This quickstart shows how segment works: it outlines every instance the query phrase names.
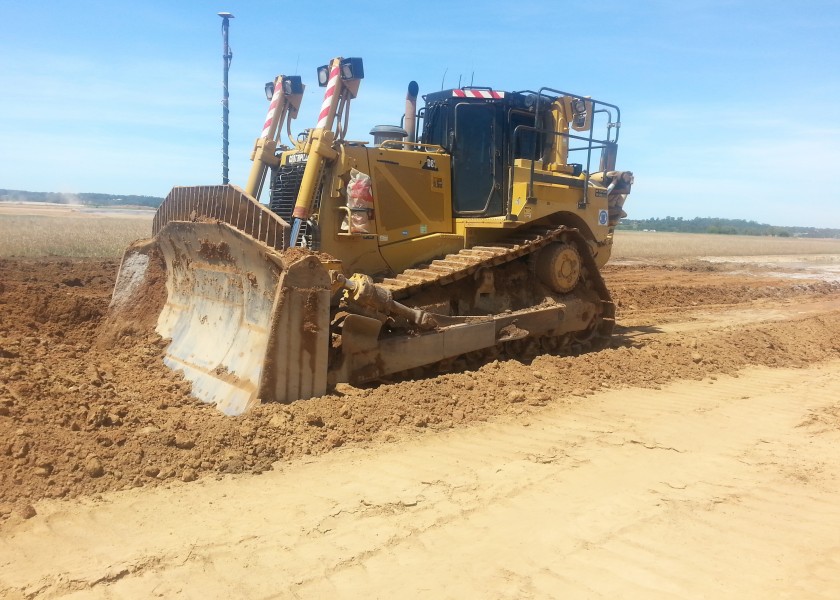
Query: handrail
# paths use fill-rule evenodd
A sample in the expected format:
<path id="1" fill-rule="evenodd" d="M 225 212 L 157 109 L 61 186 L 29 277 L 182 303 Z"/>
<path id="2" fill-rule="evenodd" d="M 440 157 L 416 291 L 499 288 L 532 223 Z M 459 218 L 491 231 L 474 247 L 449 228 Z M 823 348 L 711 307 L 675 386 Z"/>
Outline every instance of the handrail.
<path id="1" fill-rule="evenodd" d="M 550 92 L 557 95 L 555 98 L 564 96 L 581 99 L 589 102 L 592 106 L 593 116 L 590 120 L 588 131 L 588 137 L 575 136 L 558 132 L 551 132 L 557 134 L 567 136 L 571 139 L 580 139 L 588 142 L 587 147 L 587 158 L 584 182 L 583 197 L 578 207 L 585 208 L 588 203 L 588 192 L 591 167 L 591 156 L 594 141 L 604 144 L 611 143 L 617 143 L 620 129 L 620 109 L 616 105 L 547 87 L 542 87 L 537 94 L 535 117 L 535 126 L 540 123 L 540 114 L 542 106 L 542 98 L 551 98 L 543 92 Z M 597 106 L 604 106 L 616 110 L 616 122 L 607 124 L 607 140 L 594 140 L 594 114 L 600 110 L 595 110 Z M 528 200 L 533 200 L 535 159 L 531 163 Z M 616 132 L 615 140 L 609 141 L 610 131 L 614 125 Z M 537 136 L 534 136 L 533 155 L 536 158 L 537 150 Z M 608 114 L 612 117 L 612 113 L 607 110 Z M 508 201 L 512 203 L 512 196 Z"/>
<path id="2" fill-rule="evenodd" d="M 589 174 L 591 154 L 593 150 L 603 149 L 616 142 L 610 141 L 609 136 L 605 140 L 594 139 L 588 136 L 581 136 L 569 133 L 539 128 L 523 124 L 515 127 L 513 131 L 511 143 L 509 147 L 510 154 L 508 164 L 513 165 L 515 157 L 513 155 L 517 137 L 524 131 L 529 131 L 539 134 L 534 136 L 536 142 L 538 135 L 550 135 L 587 142 L 587 144 L 578 148 L 569 148 L 567 152 L 574 152 L 587 151 L 587 167 L 584 180 L 584 199 L 582 203 L 585 206 L 587 190 L 589 186 Z M 535 165 L 538 160 L 535 147 L 530 163 L 530 174 L 528 188 L 529 199 L 533 195 L 535 170 Z M 510 176 L 507 192 L 508 215 L 512 214 L 513 190 L 513 177 Z"/>
<path id="3" fill-rule="evenodd" d="M 383 148 L 389 148 L 392 146 L 399 146 L 392 149 L 405 149 L 404 146 L 413 146 L 418 149 L 423 148 L 432 149 L 424 152 L 433 152 L 441 154 L 446 153 L 445 149 L 438 145 L 419 142 L 410 142 L 398 140 L 385 140 L 379 146 Z"/>

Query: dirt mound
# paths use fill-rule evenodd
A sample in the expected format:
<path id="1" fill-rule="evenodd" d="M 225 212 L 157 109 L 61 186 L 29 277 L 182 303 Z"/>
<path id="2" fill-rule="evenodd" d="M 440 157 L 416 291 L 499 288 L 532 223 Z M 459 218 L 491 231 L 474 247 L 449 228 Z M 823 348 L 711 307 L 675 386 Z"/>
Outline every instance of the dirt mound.
<path id="1" fill-rule="evenodd" d="M 802 365 L 840 355 L 840 314 L 693 335 L 673 334 L 638 341 L 631 331 L 616 337 L 614 348 L 577 358 L 541 356 L 527 364 L 514 360 L 488 363 L 475 372 L 453 373 L 416 381 L 403 381 L 366 389 L 340 385 L 334 394 L 289 405 L 265 405 L 240 418 L 227 417 L 189 396 L 189 385 L 161 363 L 165 344 L 149 327 L 120 328 L 118 321 L 105 317 L 118 265 L 112 261 L 44 261 L 0 260 L 0 481 L 0 520 L 12 515 L 32 516 L 31 503 L 42 497 L 63 498 L 130 487 L 154 485 L 173 479 L 190 481 L 209 474 L 266 471 L 275 460 L 325 452 L 339 446 L 385 440 L 531 410 L 550 403 L 567 402 L 603 387 L 658 386 L 678 378 L 701 378 L 717 373 L 733 373 L 747 364 Z M 715 293 L 716 302 L 737 304 L 764 288 L 777 290 L 781 297 L 811 297 L 836 291 L 804 286 L 799 282 L 758 282 L 757 292 L 743 281 L 713 273 L 686 272 L 661 274 L 659 280 L 637 285 L 629 272 L 616 273 L 613 292 L 620 303 L 656 307 Z M 148 307 L 162 300 L 162 271 L 143 294 L 150 302 L 124 308 L 141 320 L 157 313 Z"/>
<path id="2" fill-rule="evenodd" d="M 662 311 L 671 308 L 682 309 L 701 306 L 732 305 L 754 300 L 780 300 L 811 295 L 824 296 L 840 293 L 840 282 L 803 279 L 787 279 L 768 275 L 760 268 L 749 274 L 724 271 L 724 265 L 696 261 L 677 266 L 673 265 L 606 266 L 605 273 L 618 309 L 623 312 L 654 309 Z"/>
<path id="3" fill-rule="evenodd" d="M 151 335 L 156 327 L 158 316 L 166 300 L 166 278 L 165 261 L 157 245 L 139 241 L 134 247 L 140 251 L 144 260 L 147 260 L 142 269 L 142 278 L 136 286 L 130 285 L 131 293 L 120 299 L 119 303 L 112 303 L 106 317 L 100 326 L 96 346 L 102 350 L 124 338 Z M 124 269 L 131 269 L 131 264 L 120 267 Z"/>

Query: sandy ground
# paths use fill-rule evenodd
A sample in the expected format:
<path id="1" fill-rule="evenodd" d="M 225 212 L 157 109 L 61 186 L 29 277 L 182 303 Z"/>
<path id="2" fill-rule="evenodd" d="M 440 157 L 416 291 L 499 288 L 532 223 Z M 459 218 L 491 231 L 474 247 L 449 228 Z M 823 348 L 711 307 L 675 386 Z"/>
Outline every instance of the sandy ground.
<path id="1" fill-rule="evenodd" d="M 120 332 L 114 345 L 99 347 L 113 266 L 107 261 L 0 261 L 2 316 L 0 327 L 0 490 L 0 597 L 423 597 L 462 598 L 839 597 L 840 585 L 840 285 L 831 276 L 789 265 L 687 263 L 613 265 L 605 274 L 619 306 L 619 330 L 612 348 L 592 355 L 489 363 L 475 372 L 351 389 L 286 407 L 265 406 L 243 419 L 227 419 L 190 400 L 178 378 L 159 367 L 160 342 L 137 331 Z"/>
<path id="2" fill-rule="evenodd" d="M 840 505 L 836 501 L 840 471 L 840 406 L 840 360 L 807 371 L 755 369 L 711 382 L 680 382 L 657 391 L 633 389 L 599 394 L 575 406 L 556 406 L 525 419 L 494 423 L 378 448 L 335 452 L 314 461 L 301 461 L 259 477 L 240 476 L 143 493 L 120 493 L 68 507 L 48 506 L 43 517 L 26 523 L 4 539 L 1 552 L 5 585 L 26 595 L 82 597 L 248 597 L 483 598 L 837 597 L 840 589 Z"/>

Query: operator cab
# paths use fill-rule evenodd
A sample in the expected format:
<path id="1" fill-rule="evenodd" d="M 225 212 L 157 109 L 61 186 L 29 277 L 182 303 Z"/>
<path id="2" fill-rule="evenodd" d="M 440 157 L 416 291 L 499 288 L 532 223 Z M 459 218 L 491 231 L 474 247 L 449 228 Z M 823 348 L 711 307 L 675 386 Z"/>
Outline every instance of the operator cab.
<path id="1" fill-rule="evenodd" d="M 505 215 L 505 191 L 508 187 L 509 167 L 516 158 L 533 159 L 541 145 L 535 126 L 535 104 L 533 94 L 507 93 L 486 88 L 470 87 L 426 94 L 421 142 L 441 146 L 452 156 L 452 182 L 453 212 L 460 217 L 481 217 Z"/>
<path id="2" fill-rule="evenodd" d="M 517 180 L 511 180 L 518 167 L 527 168 L 527 201 L 532 202 L 536 183 L 545 183 L 567 186 L 584 190 L 579 208 L 586 207 L 595 151 L 601 151 L 601 160 L 596 170 L 606 175 L 614 170 L 620 118 L 618 106 L 548 88 L 538 91 L 503 92 L 484 87 L 467 87 L 431 93 L 424 96 L 427 105 L 419 112 L 423 119 L 421 143 L 438 145 L 451 155 L 453 214 L 458 217 L 493 217 L 510 215 L 514 183 L 521 183 L 521 169 Z M 594 134 L 595 116 L 600 113 L 606 116 L 606 136 L 599 140 Z M 581 159 L 579 163 L 568 162 L 571 154 Z"/>

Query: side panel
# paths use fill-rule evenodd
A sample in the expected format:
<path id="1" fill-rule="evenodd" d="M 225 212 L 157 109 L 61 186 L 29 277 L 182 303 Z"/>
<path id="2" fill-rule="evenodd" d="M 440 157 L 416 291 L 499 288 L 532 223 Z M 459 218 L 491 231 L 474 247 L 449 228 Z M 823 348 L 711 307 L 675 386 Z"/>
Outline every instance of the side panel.
<path id="1" fill-rule="evenodd" d="M 534 191 L 535 201 L 528 202 L 528 183 L 530 179 L 530 160 L 517 160 L 513 169 L 512 204 L 512 213 L 516 216 L 519 223 L 526 224 L 559 213 L 570 213 L 582 221 L 592 233 L 596 242 L 604 241 L 609 233 L 607 190 L 591 181 L 588 196 L 588 202 L 585 208 L 579 208 L 578 204 L 583 197 L 583 177 L 574 177 L 565 173 L 535 169 L 534 176 Z M 566 223 L 572 227 L 578 225 Z"/>
<path id="2" fill-rule="evenodd" d="M 382 148 L 377 147 L 369 151 L 370 166 L 372 173 L 376 228 L 380 245 L 384 246 L 436 233 L 451 233 L 452 225 L 450 157 L 445 154 L 429 153 Z"/>
<path id="3" fill-rule="evenodd" d="M 368 157 L 370 150 L 360 145 L 346 145 L 341 147 L 339 162 L 331 167 L 333 177 L 329 178 L 330 184 L 324 186 L 318 217 L 320 244 L 320 250 L 341 260 L 343 270 L 348 274 L 359 272 L 370 274 L 386 272 L 388 268 L 380 253 L 375 221 L 371 221 L 371 234 L 351 234 L 341 228 L 346 215 L 346 187 L 350 177 L 350 170 L 354 168 L 363 173 L 371 175 Z M 377 199 L 374 198 L 376 211 L 378 208 Z"/>

